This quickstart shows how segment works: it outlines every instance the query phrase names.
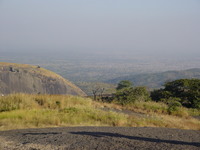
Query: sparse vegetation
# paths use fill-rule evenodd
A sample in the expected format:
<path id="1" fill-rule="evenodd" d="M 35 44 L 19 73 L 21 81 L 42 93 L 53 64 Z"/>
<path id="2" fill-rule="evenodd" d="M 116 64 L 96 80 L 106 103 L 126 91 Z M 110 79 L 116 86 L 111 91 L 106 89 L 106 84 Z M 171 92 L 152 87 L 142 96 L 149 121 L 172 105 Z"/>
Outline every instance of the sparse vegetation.
<path id="1" fill-rule="evenodd" d="M 195 109 L 192 111 L 186 111 L 186 108 L 182 106 L 189 106 L 190 103 L 190 109 L 193 108 L 200 109 L 197 107 L 191 107 L 194 106 L 198 106 L 199 100 L 199 80 L 197 79 L 191 79 L 193 80 L 185 79 L 181 79 L 183 80 L 178 80 L 166 83 L 166 85 L 165 89 L 153 90 L 155 91 L 151 92 L 151 96 L 150 98 L 150 94 L 145 87 L 133 87 L 131 82 L 126 80 L 119 82 L 115 96 L 113 99 L 115 98 L 115 102 L 122 105 L 127 107 L 130 110 L 138 111 L 146 112 L 163 114 L 167 114 L 176 116 L 187 117 L 190 115 L 188 114 L 194 112 L 200 112 L 198 111 L 194 111 Z M 156 102 L 151 101 L 151 97 L 154 101 L 158 101 Z M 195 101 L 195 105 L 191 103 Z M 197 117 L 199 114 L 197 113 Z"/>
<path id="2" fill-rule="evenodd" d="M 192 110 L 184 109 L 187 114 L 186 116 L 173 114 L 169 116 L 167 112 L 168 107 L 165 103 L 147 102 L 143 102 L 139 101 L 130 105 L 124 106 L 113 103 L 112 104 L 93 101 L 91 99 L 79 97 L 62 95 L 38 95 L 16 94 L 5 96 L 0 97 L 0 130 L 4 130 L 24 128 L 50 127 L 61 126 L 133 126 L 148 126 L 167 127 L 189 129 L 200 129 L 200 121 L 189 116 L 191 110 L 191 114 L 196 114 L 200 112 L 194 109 Z M 119 111 L 124 109 L 132 111 L 139 113 L 143 113 L 146 117 L 142 117 L 135 115 L 127 114 Z M 117 112 L 112 110 L 114 109 L 120 110 Z M 103 108 L 108 108 L 108 110 L 101 109 Z"/>

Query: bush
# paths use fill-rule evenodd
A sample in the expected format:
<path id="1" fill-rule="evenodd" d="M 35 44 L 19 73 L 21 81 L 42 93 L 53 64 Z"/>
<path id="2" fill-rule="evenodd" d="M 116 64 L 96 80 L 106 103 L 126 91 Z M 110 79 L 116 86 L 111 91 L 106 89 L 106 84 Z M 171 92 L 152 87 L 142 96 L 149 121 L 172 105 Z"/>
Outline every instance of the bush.
<path id="1" fill-rule="evenodd" d="M 134 91 L 135 99 L 138 101 L 145 101 L 146 102 L 151 100 L 150 97 L 150 95 L 146 88 L 147 87 L 137 87 L 133 89 L 135 90 Z"/>
<path id="2" fill-rule="evenodd" d="M 124 105 L 128 104 L 133 103 L 136 101 L 148 101 L 150 100 L 149 93 L 146 89 L 145 87 L 138 87 L 134 88 L 130 87 L 132 88 L 124 88 L 120 90 L 117 91 L 116 96 L 117 100 L 120 104 Z"/>
<path id="3" fill-rule="evenodd" d="M 173 114 L 172 113 L 179 110 L 181 106 L 182 106 L 180 102 L 174 100 L 174 101 L 169 102 L 168 106 L 168 110 L 169 114 Z"/>
<path id="4" fill-rule="evenodd" d="M 136 99 L 135 100 L 134 93 L 134 89 L 132 88 L 123 88 L 125 89 L 118 90 L 116 94 L 116 98 L 118 102 L 122 105 L 129 104 L 130 103 L 134 103 Z"/>
<path id="5" fill-rule="evenodd" d="M 157 90 L 152 91 L 150 95 L 152 99 L 153 100 L 157 102 L 161 100 L 162 99 L 167 99 L 171 97 L 172 95 L 169 91 L 165 91 L 161 89 Z"/>

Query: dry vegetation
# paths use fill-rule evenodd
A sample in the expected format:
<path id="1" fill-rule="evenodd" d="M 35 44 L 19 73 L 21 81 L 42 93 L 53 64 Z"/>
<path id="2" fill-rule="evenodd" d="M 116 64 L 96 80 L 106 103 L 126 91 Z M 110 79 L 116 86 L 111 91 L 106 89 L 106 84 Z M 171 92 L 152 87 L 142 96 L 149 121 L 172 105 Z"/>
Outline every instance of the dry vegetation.
<path id="1" fill-rule="evenodd" d="M 43 68 L 40 68 L 40 66 L 36 66 L 27 64 L 18 64 L 14 63 L 0 62 L 0 66 L 5 67 L 9 66 L 15 68 L 22 68 L 28 70 L 30 71 L 28 72 L 35 73 L 43 75 L 50 77 L 54 77 L 52 78 L 56 77 L 61 78 L 60 76 L 51 71 L 47 70 Z"/>
<path id="2" fill-rule="evenodd" d="M 123 106 L 113 103 L 112 104 L 92 101 L 91 99 L 79 97 L 62 95 L 38 95 L 16 94 L 0 97 L 0 130 L 5 130 L 25 128 L 51 127 L 64 126 L 128 126 L 133 127 L 138 126 L 165 127 L 187 129 L 193 129 L 200 130 L 200 121 L 190 116 L 193 115 L 199 115 L 199 110 L 190 110 L 182 108 L 170 115 L 167 112 L 167 106 L 162 103 L 148 102 L 137 102 L 131 105 L 127 106 Z M 114 109 L 119 110 L 127 109 L 138 113 L 142 113 L 145 115 L 141 116 L 130 114 L 125 114 L 121 112 L 110 111 Z M 101 108 L 109 108 L 106 110 Z"/>

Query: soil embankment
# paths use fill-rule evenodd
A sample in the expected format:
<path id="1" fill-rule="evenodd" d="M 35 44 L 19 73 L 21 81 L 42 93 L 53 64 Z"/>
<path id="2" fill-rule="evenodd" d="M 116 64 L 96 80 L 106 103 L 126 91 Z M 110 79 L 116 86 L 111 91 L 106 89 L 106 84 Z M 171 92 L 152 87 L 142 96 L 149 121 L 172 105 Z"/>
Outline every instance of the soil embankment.
<path id="1" fill-rule="evenodd" d="M 60 128 L 55 128 L 33 129 L 29 129 L 6 131 L 0 131 L 0 149 L 3 150 L 15 149 L 16 150 L 47 150 L 51 149 L 56 150 L 87 150 L 91 149 L 102 150 L 127 150 L 140 149 L 167 150 L 172 149 L 181 150 L 185 149 L 190 150 L 195 150 L 200 149 L 200 131 L 190 130 L 186 130 L 163 128 L 137 127 L 73 127 L 64 127 Z"/>

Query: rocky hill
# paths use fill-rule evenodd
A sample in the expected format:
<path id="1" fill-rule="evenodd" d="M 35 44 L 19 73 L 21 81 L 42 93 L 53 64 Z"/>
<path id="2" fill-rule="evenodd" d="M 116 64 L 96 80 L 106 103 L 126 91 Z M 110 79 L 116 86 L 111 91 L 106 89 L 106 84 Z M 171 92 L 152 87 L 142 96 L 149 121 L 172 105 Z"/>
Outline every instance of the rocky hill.
<path id="1" fill-rule="evenodd" d="M 84 96 L 85 94 L 82 90 L 69 81 L 63 78 L 59 75 L 55 73 L 40 67 L 41 66 L 34 66 L 23 64 L 8 63 L 0 62 L 0 94 L 21 93 L 42 94 L 66 94 Z"/>

